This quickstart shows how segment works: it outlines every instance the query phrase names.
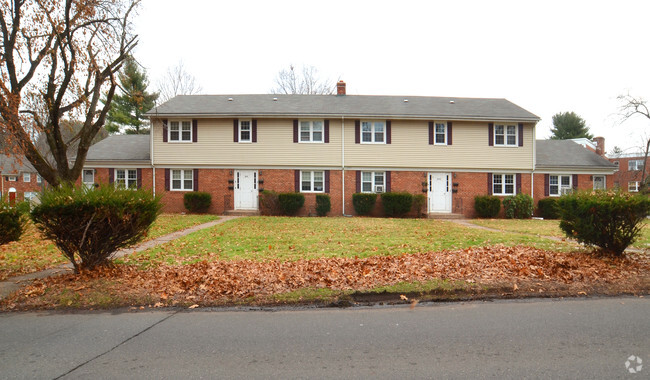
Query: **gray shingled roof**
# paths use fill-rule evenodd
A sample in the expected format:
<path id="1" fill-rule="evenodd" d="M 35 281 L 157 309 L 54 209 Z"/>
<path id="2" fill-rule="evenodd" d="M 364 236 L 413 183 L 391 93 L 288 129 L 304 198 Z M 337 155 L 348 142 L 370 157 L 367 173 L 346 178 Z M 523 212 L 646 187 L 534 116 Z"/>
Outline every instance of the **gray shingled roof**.
<path id="1" fill-rule="evenodd" d="M 487 120 L 540 121 L 539 117 L 505 99 L 406 96 L 328 95 L 274 95 L 179 95 L 146 113 L 150 117 L 180 116 L 217 117 L 239 115 L 272 116 L 300 116 L 365 117 L 463 120 Z"/>
<path id="2" fill-rule="evenodd" d="M 91 146 L 86 157 L 86 161 L 150 161 L 150 135 L 115 135 L 110 136 Z"/>
<path id="3" fill-rule="evenodd" d="M 2 154 L 0 157 L 0 175 L 16 175 L 20 173 L 27 172 L 36 172 L 36 171 L 29 161 L 23 156 L 7 156 Z"/>
<path id="4" fill-rule="evenodd" d="M 536 168 L 595 168 L 612 169 L 617 167 L 605 158 L 570 140 L 536 140 Z"/>

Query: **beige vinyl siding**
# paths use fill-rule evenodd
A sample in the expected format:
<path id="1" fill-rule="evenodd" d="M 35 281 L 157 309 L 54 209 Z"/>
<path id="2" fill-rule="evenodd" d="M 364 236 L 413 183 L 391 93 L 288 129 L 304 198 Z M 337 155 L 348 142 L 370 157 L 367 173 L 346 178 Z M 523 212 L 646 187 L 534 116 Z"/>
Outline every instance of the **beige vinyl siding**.
<path id="1" fill-rule="evenodd" d="M 341 120 L 330 120 L 329 143 L 293 143 L 293 119 L 257 119 L 257 143 L 233 143 L 233 119 L 198 119 L 198 141 L 194 143 L 163 142 L 161 120 L 154 120 L 154 147 L 153 152 L 155 165 L 222 166 L 288 167 L 303 166 L 323 166 L 332 167 L 341 165 Z M 251 120 L 245 118 L 240 120 Z"/>
<path id="2" fill-rule="evenodd" d="M 345 137 L 346 147 L 346 167 L 371 167 L 441 169 L 477 169 L 481 170 L 516 169 L 531 170 L 533 165 L 533 124 L 524 124 L 524 140 L 523 147 L 508 147 L 488 146 L 488 122 L 469 122 L 453 121 L 452 132 L 453 130 L 452 146 L 428 145 L 428 121 L 392 120 L 391 125 L 391 144 L 355 144 L 355 135 L 354 120 L 347 120 Z"/>

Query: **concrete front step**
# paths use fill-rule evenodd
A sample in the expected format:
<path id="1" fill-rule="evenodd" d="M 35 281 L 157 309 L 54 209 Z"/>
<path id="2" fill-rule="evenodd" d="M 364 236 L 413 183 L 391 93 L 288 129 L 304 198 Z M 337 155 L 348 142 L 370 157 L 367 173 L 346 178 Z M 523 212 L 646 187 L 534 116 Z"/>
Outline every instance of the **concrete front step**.
<path id="1" fill-rule="evenodd" d="M 224 211 L 223 215 L 236 216 L 259 216 L 261 211 L 257 210 L 227 210 L 225 211 Z"/>
<path id="2" fill-rule="evenodd" d="M 428 213 L 428 218 L 431 219 L 465 219 L 464 215 L 463 214 L 445 213 Z"/>

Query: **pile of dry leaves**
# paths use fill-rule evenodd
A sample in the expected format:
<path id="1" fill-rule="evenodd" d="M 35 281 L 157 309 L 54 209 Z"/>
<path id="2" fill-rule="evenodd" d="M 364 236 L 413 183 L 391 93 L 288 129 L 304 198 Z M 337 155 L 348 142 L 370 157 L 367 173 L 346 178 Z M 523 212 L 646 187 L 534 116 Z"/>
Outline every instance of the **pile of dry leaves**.
<path id="1" fill-rule="evenodd" d="M 458 280 L 481 284 L 509 283 L 514 284 L 532 282 L 562 284 L 625 284 L 641 287 L 641 293 L 647 292 L 650 275 L 650 257 L 644 254 L 618 258 L 597 257 L 585 252 L 561 253 L 520 246 L 515 247 L 493 246 L 451 251 L 421 253 L 398 256 L 377 256 L 366 258 L 326 258 L 292 261 L 273 260 L 257 261 L 247 260 L 206 262 L 176 266 L 161 266 L 154 269 L 140 270 L 133 266 L 120 265 L 90 273 L 64 275 L 35 281 L 4 302 L 5 308 L 17 305 L 48 307 L 48 301 L 41 296 L 73 291 L 82 294 L 100 285 L 104 292 L 123 295 L 123 299 L 129 299 L 129 294 L 147 295 L 151 303 L 173 304 L 186 302 L 208 305 L 226 301 L 230 302 L 251 297 L 288 292 L 303 288 L 324 288 L 361 291 L 384 285 L 437 279 Z"/>

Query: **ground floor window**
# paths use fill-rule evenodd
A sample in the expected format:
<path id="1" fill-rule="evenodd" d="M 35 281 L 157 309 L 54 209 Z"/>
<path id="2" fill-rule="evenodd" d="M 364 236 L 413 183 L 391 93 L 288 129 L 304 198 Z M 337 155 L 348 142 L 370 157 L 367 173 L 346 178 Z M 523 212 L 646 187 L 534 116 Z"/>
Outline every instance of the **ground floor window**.
<path id="1" fill-rule="evenodd" d="M 185 170 L 171 170 L 171 189 L 181 191 L 193 191 L 193 170 L 189 170 L 183 169 Z"/>
<path id="2" fill-rule="evenodd" d="M 640 185 L 639 187 L 640 182 L 636 181 L 632 181 L 628 183 L 628 191 L 631 192 L 638 192 L 639 190 Z"/>
<path id="3" fill-rule="evenodd" d="M 137 189 L 137 169 L 115 169 L 115 186 L 118 188 L 122 188 Z"/>
<path id="4" fill-rule="evenodd" d="M 301 171 L 301 192 L 324 192 L 324 171 Z"/>
<path id="5" fill-rule="evenodd" d="M 596 190 L 602 190 L 606 188 L 606 181 L 605 176 L 593 176 L 593 189 Z"/>
<path id="6" fill-rule="evenodd" d="M 383 193 L 385 190 L 385 172 L 367 172 L 363 171 L 365 172 L 361 172 L 361 192 L 368 193 Z"/>
<path id="7" fill-rule="evenodd" d="M 94 180 L 94 169 L 84 169 L 82 175 L 82 181 L 85 186 L 88 187 L 94 186 L 95 181 Z"/>
<path id="8" fill-rule="evenodd" d="M 24 200 L 26 201 L 30 201 L 30 202 L 38 197 L 38 193 L 36 192 L 25 192 L 24 195 Z"/>
<path id="9" fill-rule="evenodd" d="M 493 174 L 493 195 L 515 195 L 515 174 Z"/>
<path id="10" fill-rule="evenodd" d="M 558 196 L 572 192 L 572 175 L 549 175 L 549 196 Z"/>

